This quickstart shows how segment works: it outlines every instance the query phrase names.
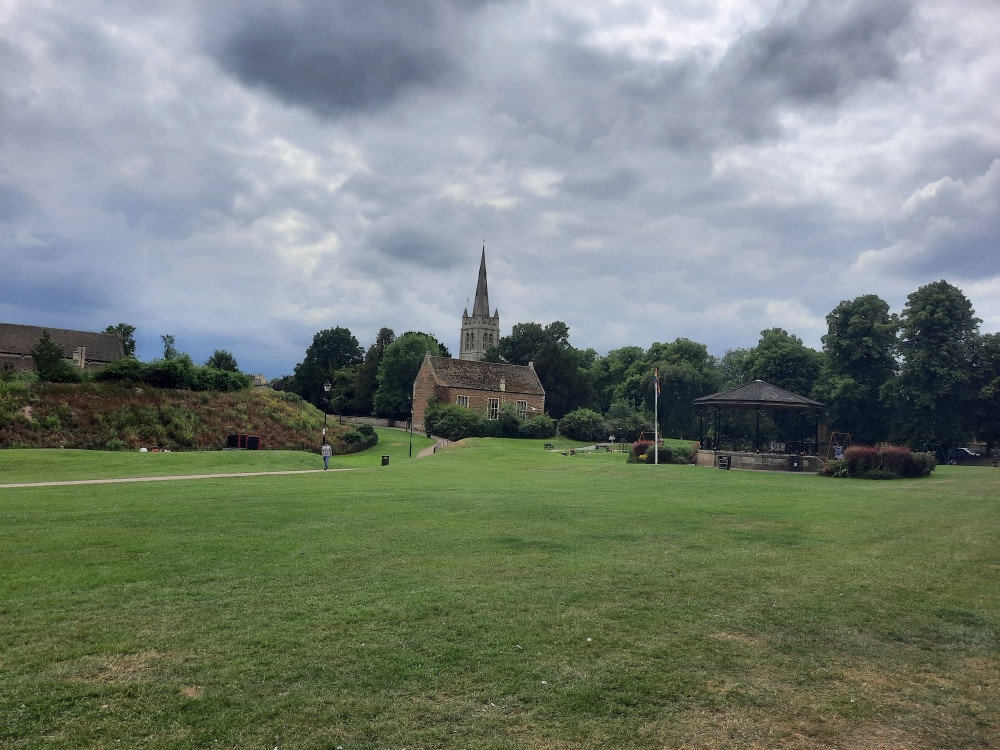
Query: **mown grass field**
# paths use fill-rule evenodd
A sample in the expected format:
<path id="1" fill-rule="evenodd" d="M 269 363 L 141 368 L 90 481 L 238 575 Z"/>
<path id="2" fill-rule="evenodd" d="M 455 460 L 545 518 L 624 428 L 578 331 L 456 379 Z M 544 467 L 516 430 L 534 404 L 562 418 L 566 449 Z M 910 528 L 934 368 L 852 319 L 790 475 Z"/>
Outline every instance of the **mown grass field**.
<path id="1" fill-rule="evenodd" d="M 459 444 L 433 457 L 332 474 L 0 490 L 0 747 L 399 748 L 405 747 L 980 748 L 1000 745 L 1000 470 L 942 466 L 928 479 L 880 482 L 666 466 L 627 465 L 620 454 L 565 456 L 544 451 L 541 442 L 484 440 Z"/>
<path id="2" fill-rule="evenodd" d="M 0 451 L 0 484 L 42 481 L 112 478 L 321 469 L 322 463 L 318 444 L 315 453 L 296 451 L 195 451 L 156 453 L 39 449 L 16 449 Z M 409 456 L 409 435 L 404 429 L 376 428 L 380 443 L 370 450 L 359 453 L 331 457 L 330 468 L 355 468 L 379 466 L 381 455 L 390 455 L 390 464 Z M 435 443 L 423 434 L 414 432 L 412 437 L 414 456 L 422 449 Z"/>

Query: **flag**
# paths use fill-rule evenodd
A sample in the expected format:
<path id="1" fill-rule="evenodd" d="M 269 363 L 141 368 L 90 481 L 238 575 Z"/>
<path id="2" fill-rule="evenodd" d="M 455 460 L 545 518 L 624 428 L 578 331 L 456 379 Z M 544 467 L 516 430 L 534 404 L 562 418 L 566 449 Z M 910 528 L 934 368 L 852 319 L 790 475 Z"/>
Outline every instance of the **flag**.
<path id="1" fill-rule="evenodd" d="M 661 393 L 659 380 L 658 375 L 658 368 L 654 368 L 654 374 L 653 381 L 657 394 Z"/>

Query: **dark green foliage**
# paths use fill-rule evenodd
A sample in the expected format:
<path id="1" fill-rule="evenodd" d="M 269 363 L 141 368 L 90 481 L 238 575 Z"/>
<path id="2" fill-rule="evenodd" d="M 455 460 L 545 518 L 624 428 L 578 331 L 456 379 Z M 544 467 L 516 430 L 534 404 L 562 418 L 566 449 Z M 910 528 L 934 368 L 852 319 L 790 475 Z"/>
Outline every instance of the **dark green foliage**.
<path id="1" fill-rule="evenodd" d="M 229 352 L 225 350 L 215 350 L 205 363 L 206 367 L 233 372 L 238 371 L 238 366 L 235 357 Z"/>
<path id="2" fill-rule="evenodd" d="M 542 439 L 554 437 L 557 432 L 557 422 L 547 415 L 541 414 L 524 421 L 521 430 L 522 437 L 533 439 Z"/>
<path id="3" fill-rule="evenodd" d="M 324 382 L 331 380 L 336 372 L 344 368 L 359 365 L 362 361 L 362 350 L 357 340 L 346 327 L 338 327 L 317 332 L 306 352 L 304 360 L 294 367 L 295 391 L 305 399 L 317 407 L 323 405 L 326 394 L 323 387 Z"/>
<path id="4" fill-rule="evenodd" d="M 29 352 L 33 360 L 38 379 L 44 382 L 78 382 L 81 378 L 80 371 L 69 362 L 63 358 L 63 351 L 61 346 L 52 340 L 47 330 L 44 330 L 41 338 Z"/>
<path id="5" fill-rule="evenodd" d="M 981 321 L 975 317 L 972 305 L 959 289 L 942 280 L 926 285 L 909 295 L 902 317 L 900 349 L 904 360 L 898 377 L 883 386 L 883 398 L 895 412 L 895 436 L 915 449 L 926 443 L 939 443 L 948 447 L 965 444 L 974 429 L 972 414 L 977 394 L 973 374 L 973 364 L 978 343 L 978 326 Z"/>
<path id="6" fill-rule="evenodd" d="M 123 347 L 123 355 L 126 357 L 134 357 L 136 345 L 134 334 L 136 330 L 135 326 L 130 325 L 126 323 L 120 323 L 116 325 L 109 325 L 104 332 L 118 335 Z"/>
<path id="7" fill-rule="evenodd" d="M 100 382 L 115 382 L 124 381 L 138 383 L 143 382 L 146 365 L 133 357 L 129 356 L 114 361 L 110 363 L 95 374 L 94 379 Z"/>
<path id="8" fill-rule="evenodd" d="M 358 368 L 350 402 L 346 406 L 347 413 L 365 415 L 372 413 L 374 406 L 374 397 L 378 383 L 378 372 L 385 350 L 395 339 L 395 335 L 392 329 L 384 327 L 379 330 L 374 343 L 367 350 L 363 362 Z"/>
<path id="9" fill-rule="evenodd" d="M 111 363 L 95 374 L 94 379 L 99 382 L 128 382 L 148 385 L 161 388 L 229 392 L 243 390 L 252 387 L 252 378 L 246 374 L 193 365 L 189 355 L 181 355 L 173 360 L 160 359 L 147 363 L 143 363 L 131 357 L 122 358 Z"/>
<path id="10" fill-rule="evenodd" d="M 630 442 L 635 441 L 644 433 L 653 434 L 653 423 L 651 413 L 632 408 L 628 402 L 620 399 L 613 402 L 605 417 L 606 427 L 609 435 L 614 435 L 617 442 Z"/>
<path id="11" fill-rule="evenodd" d="M 590 409 L 581 408 L 567 414 L 559 420 L 559 434 L 582 442 L 599 441 L 605 440 L 608 435 L 606 426 L 602 415 Z"/>
<path id="12" fill-rule="evenodd" d="M 344 454 L 356 453 L 372 447 L 378 444 L 378 436 L 374 429 L 369 425 L 365 424 L 355 426 L 340 436 L 345 446 Z"/>
<path id="13" fill-rule="evenodd" d="M 738 387 L 751 381 L 749 361 L 752 349 L 742 348 L 728 349 L 717 364 L 720 391 L 728 390 Z"/>
<path id="14" fill-rule="evenodd" d="M 181 355 L 176 348 L 175 343 L 175 337 L 169 334 L 161 335 L 163 345 L 163 360 L 172 360 L 177 358 Z"/>
<path id="15" fill-rule="evenodd" d="M 428 351 L 433 356 L 440 356 L 440 347 L 433 337 L 420 333 L 406 333 L 387 346 L 379 368 L 377 389 L 374 398 L 374 408 L 379 415 L 398 419 L 408 418 L 411 413 L 413 382 Z"/>
<path id="16" fill-rule="evenodd" d="M 497 352 L 490 352 L 491 362 L 497 357 L 508 363 L 522 365 L 534 362 L 535 370 L 546 393 L 546 411 L 557 419 L 578 407 L 591 405 L 594 399 L 590 378 L 580 369 L 594 364 L 588 354 L 575 349 L 569 343 L 569 328 L 563 321 L 555 321 L 544 327 L 535 322 L 514 324 L 511 335 L 500 338 Z"/>
<path id="17" fill-rule="evenodd" d="M 971 411 L 975 432 L 978 438 L 986 443 L 987 455 L 991 453 L 993 448 L 1000 440 L 1000 333 L 981 335 L 976 352 L 974 372 L 974 384 L 977 389 Z"/>
<path id="18" fill-rule="evenodd" d="M 482 415 L 469 408 L 453 404 L 432 403 L 428 406 L 425 412 L 424 423 L 428 433 L 451 440 L 459 440 L 467 437 L 480 436 L 483 431 L 482 425 L 485 420 Z"/>
<path id="19" fill-rule="evenodd" d="M 819 379 L 813 391 L 813 397 L 827 404 L 826 418 L 829 429 L 850 433 L 855 441 L 865 443 L 879 442 L 888 436 L 890 415 L 880 399 L 881 388 L 893 377 L 896 367 L 898 318 L 889 312 L 888 304 L 875 295 L 865 295 L 850 301 L 843 301 L 827 316 L 828 332 L 823 338 L 825 355 Z"/>
<path id="20" fill-rule="evenodd" d="M 805 346 L 800 338 L 790 334 L 779 327 L 761 331 L 761 337 L 757 346 L 748 353 L 746 363 L 750 380 L 761 380 L 794 393 L 808 397 L 819 375 L 822 358 L 819 352 Z"/>
<path id="21" fill-rule="evenodd" d="M 482 414 L 472 409 L 454 404 L 444 404 L 436 402 L 428 405 L 425 415 L 425 427 L 429 433 L 452 440 L 458 440 L 470 437 L 491 437 L 540 439 L 552 437 L 556 434 L 556 422 L 546 415 L 539 415 L 528 420 L 519 420 L 515 404 L 505 403 L 500 410 L 497 420 L 489 420 Z"/>

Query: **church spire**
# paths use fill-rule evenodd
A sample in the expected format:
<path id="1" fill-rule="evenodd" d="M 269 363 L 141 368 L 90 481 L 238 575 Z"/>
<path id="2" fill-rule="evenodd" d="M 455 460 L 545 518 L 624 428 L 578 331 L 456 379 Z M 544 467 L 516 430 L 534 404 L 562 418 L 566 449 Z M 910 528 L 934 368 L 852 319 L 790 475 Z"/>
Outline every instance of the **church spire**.
<path id="1" fill-rule="evenodd" d="M 490 318 L 488 295 L 485 255 L 485 244 L 483 247 L 481 261 L 474 305 L 472 313 L 473 317 L 477 317 Z"/>

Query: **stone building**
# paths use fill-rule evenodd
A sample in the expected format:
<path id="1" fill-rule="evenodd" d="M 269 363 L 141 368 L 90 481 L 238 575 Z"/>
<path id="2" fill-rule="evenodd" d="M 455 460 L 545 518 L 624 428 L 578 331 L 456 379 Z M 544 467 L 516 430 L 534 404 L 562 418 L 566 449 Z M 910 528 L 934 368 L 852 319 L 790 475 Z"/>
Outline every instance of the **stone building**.
<path id="1" fill-rule="evenodd" d="M 484 246 L 482 256 L 472 315 L 470 317 L 467 307 L 463 313 L 459 351 L 461 360 L 482 360 L 488 347 L 498 345 L 500 329 L 498 309 L 490 316 L 489 309 L 488 290 Z"/>
<path id="2" fill-rule="evenodd" d="M 499 343 L 499 315 L 497 310 L 490 316 L 484 247 L 482 254 L 475 300 L 471 317 L 466 307 L 462 317 L 460 355 L 458 359 L 426 355 L 414 382 L 412 403 L 414 426 L 423 430 L 424 413 L 431 400 L 455 404 L 477 410 L 489 419 L 496 419 L 504 403 L 513 403 L 522 419 L 544 413 L 545 392 L 531 362 L 526 366 L 481 361 L 486 351 Z"/>
<path id="3" fill-rule="evenodd" d="M 112 361 L 124 356 L 122 342 L 117 334 L 81 331 L 14 324 L 0 323 L 0 372 L 33 370 L 35 365 L 29 351 L 42 339 L 43 332 L 48 331 L 50 338 L 62 348 L 64 358 L 80 369 L 99 370 Z"/>
<path id="4" fill-rule="evenodd" d="M 415 379 L 413 389 L 413 420 L 417 429 L 423 429 L 424 413 L 430 400 L 455 404 L 477 410 L 489 419 L 497 418 L 501 406 L 506 403 L 514 403 L 521 418 L 529 418 L 544 412 L 545 392 L 531 363 L 526 366 L 438 357 L 427 354 Z"/>

